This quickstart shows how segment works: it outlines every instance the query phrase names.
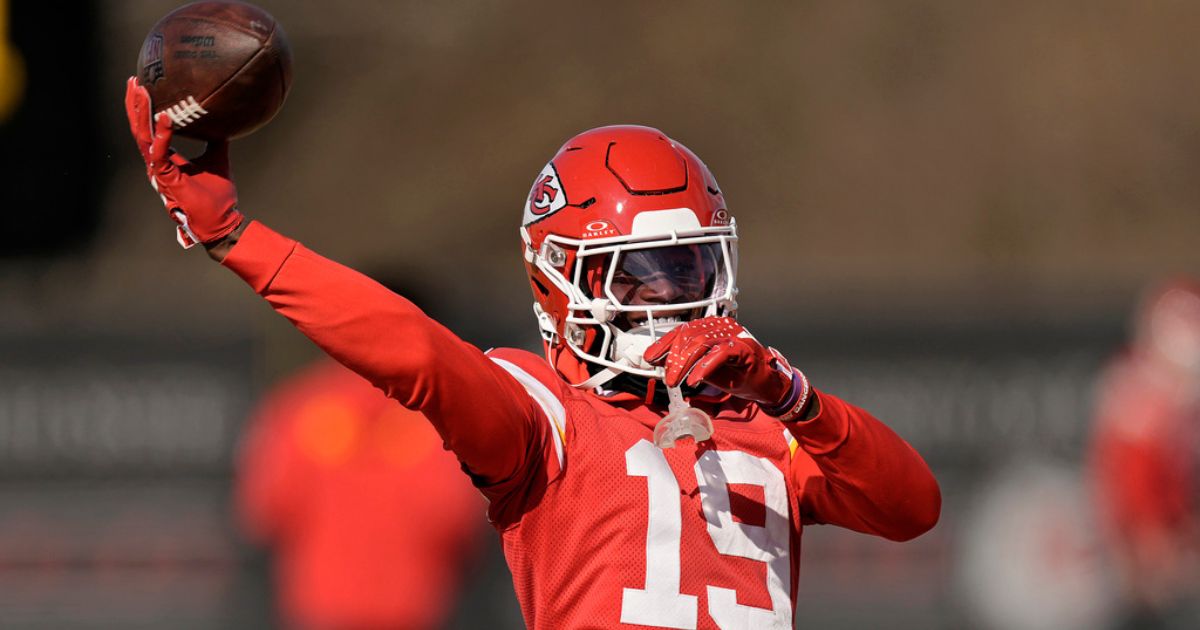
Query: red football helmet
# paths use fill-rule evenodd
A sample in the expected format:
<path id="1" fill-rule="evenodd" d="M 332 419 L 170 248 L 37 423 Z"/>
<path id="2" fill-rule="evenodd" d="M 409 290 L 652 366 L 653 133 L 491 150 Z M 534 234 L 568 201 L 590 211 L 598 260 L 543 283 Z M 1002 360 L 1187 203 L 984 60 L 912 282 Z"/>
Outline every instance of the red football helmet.
<path id="1" fill-rule="evenodd" d="M 573 385 L 589 389 L 604 384 L 621 373 L 657 378 L 659 369 L 643 361 L 644 348 L 678 324 L 702 316 L 736 315 L 736 227 L 712 174 L 692 152 L 655 129 L 638 126 L 610 126 L 590 130 L 568 140 L 538 175 L 526 203 L 522 228 L 526 266 L 535 299 L 534 308 L 551 362 Z"/>

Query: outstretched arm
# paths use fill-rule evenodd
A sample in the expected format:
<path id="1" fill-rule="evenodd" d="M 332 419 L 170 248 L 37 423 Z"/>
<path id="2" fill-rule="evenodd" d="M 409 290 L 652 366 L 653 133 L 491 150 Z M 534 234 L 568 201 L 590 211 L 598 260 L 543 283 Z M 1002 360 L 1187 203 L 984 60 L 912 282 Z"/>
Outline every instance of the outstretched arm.
<path id="1" fill-rule="evenodd" d="M 243 278 L 279 312 L 326 352 L 355 371 L 407 407 L 424 412 L 482 489 L 494 498 L 508 495 L 534 481 L 553 444 L 544 413 L 516 380 L 477 349 L 463 341 L 401 297 L 363 275 L 327 259 L 256 222 L 247 221 L 237 207 L 237 195 L 230 175 L 226 143 L 211 143 L 203 157 L 191 162 L 170 150 L 171 122 L 166 116 L 151 117 L 149 94 L 131 78 L 127 84 L 126 107 L 133 135 L 146 164 L 148 177 L 178 227 L 179 243 L 185 247 L 203 244 L 210 255 Z"/>
<path id="2" fill-rule="evenodd" d="M 546 419 L 522 386 L 475 347 L 463 341 L 418 309 L 415 305 L 362 274 L 327 259 L 257 222 L 251 222 L 221 263 L 239 275 L 277 311 L 334 358 L 361 375 L 408 408 L 419 410 L 429 418 L 448 445 L 486 487 L 514 478 L 544 452 Z"/>

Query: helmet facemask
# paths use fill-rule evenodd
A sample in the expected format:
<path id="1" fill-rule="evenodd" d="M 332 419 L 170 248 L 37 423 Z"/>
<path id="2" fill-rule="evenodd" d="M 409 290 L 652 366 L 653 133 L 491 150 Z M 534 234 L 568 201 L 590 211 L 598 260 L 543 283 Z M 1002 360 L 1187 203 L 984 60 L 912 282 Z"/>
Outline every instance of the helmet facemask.
<path id="1" fill-rule="evenodd" d="M 736 228 L 731 220 L 730 225 L 672 230 L 660 234 L 580 240 L 551 234 L 546 237 L 532 262 L 567 299 L 565 322 L 556 322 L 554 334 L 548 334 L 544 313 L 540 315 L 544 337 L 552 344 L 561 342 L 580 359 L 592 366 L 591 377 L 573 385 L 586 388 L 601 386 L 622 372 L 651 379 L 660 376 L 660 369 L 643 360 L 644 349 L 673 328 L 692 319 L 710 316 L 736 316 Z"/>

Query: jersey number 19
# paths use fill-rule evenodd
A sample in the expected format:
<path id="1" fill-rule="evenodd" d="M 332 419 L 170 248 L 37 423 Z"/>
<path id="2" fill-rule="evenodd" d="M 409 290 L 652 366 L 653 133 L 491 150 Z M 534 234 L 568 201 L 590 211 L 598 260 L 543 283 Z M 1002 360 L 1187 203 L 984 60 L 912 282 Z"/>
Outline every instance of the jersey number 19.
<path id="1" fill-rule="evenodd" d="M 707 585 L 708 613 L 722 630 L 791 629 L 789 530 L 786 487 L 782 472 L 768 460 L 739 451 L 706 451 L 696 462 L 694 469 L 710 537 L 719 553 L 767 563 L 766 584 L 771 602 L 771 609 L 740 605 L 733 589 Z M 646 560 L 647 571 L 644 589 L 624 588 L 620 622 L 668 628 L 693 629 L 697 627 L 698 597 L 680 592 L 682 511 L 679 485 L 662 451 L 648 441 L 641 440 L 626 451 L 627 475 L 647 478 L 649 503 Z M 765 524 L 760 526 L 733 521 L 728 484 L 756 485 L 762 487 L 766 509 Z"/>

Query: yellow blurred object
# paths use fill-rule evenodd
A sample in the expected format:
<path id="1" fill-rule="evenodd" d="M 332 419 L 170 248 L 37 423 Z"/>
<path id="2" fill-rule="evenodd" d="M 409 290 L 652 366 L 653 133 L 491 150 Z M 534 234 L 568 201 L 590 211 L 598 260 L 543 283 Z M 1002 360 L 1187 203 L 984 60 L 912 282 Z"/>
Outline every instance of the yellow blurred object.
<path id="1" fill-rule="evenodd" d="M 4 122 L 15 112 L 22 99 L 25 83 L 25 73 L 24 60 L 10 40 L 8 24 L 9 20 L 8 0 L 0 0 L 0 123 Z"/>

